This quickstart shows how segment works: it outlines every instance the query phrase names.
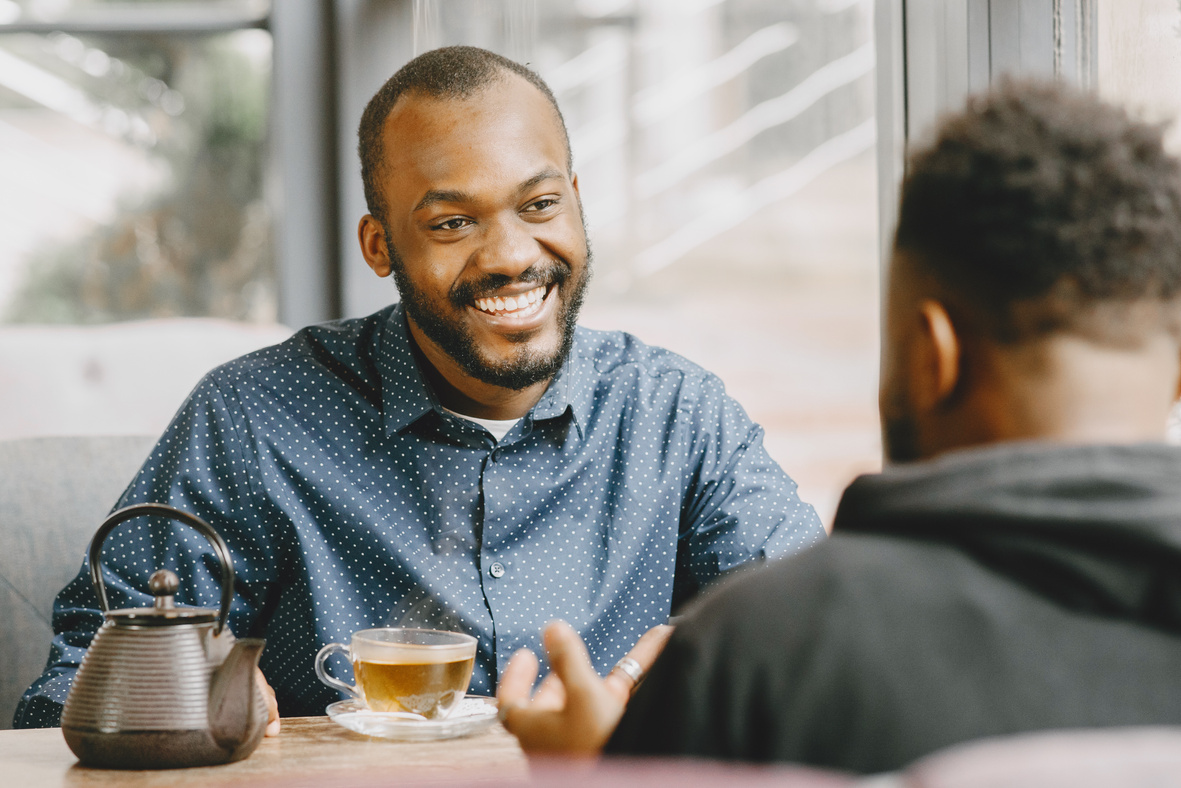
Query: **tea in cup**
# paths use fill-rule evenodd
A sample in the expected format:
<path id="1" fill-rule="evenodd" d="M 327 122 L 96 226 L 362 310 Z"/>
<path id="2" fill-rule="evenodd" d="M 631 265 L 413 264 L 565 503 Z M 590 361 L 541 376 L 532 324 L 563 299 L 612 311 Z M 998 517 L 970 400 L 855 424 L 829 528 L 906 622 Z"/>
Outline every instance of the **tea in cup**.
<path id="1" fill-rule="evenodd" d="M 404 628 L 374 628 L 353 633 L 350 645 L 331 643 L 323 647 L 316 656 L 315 669 L 321 681 L 362 701 L 371 711 L 413 714 L 428 719 L 442 719 L 448 715 L 465 695 L 471 679 L 477 642 L 475 638 L 467 634 L 435 630 Z M 338 652 L 346 654 L 352 663 L 356 686 L 350 686 L 328 674 L 324 664 L 328 656 Z"/>

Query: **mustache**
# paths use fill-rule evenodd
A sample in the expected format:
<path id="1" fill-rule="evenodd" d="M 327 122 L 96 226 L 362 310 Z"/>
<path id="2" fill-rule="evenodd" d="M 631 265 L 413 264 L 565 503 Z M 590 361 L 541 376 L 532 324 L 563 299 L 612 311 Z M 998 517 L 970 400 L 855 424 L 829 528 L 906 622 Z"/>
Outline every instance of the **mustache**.
<path id="1" fill-rule="evenodd" d="M 572 273 L 569 265 L 559 260 L 550 260 L 532 265 L 516 277 L 493 273 L 485 275 L 477 279 L 458 283 L 451 289 L 448 297 L 452 304 L 458 308 L 466 306 L 478 298 L 482 298 L 512 284 L 530 284 L 539 285 L 562 284 L 568 280 Z"/>

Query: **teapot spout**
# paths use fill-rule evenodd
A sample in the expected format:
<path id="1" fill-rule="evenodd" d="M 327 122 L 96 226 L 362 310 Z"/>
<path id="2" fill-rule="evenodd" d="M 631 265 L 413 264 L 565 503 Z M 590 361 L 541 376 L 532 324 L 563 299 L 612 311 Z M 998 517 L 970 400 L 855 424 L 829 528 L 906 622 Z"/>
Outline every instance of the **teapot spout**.
<path id="1" fill-rule="evenodd" d="M 264 732 L 267 721 L 266 704 L 256 683 L 255 671 L 266 640 L 256 638 L 237 639 L 225 660 L 213 673 L 209 699 L 209 717 L 210 733 L 219 746 L 228 751 L 246 751 L 237 757 L 243 757 L 254 749 Z"/>

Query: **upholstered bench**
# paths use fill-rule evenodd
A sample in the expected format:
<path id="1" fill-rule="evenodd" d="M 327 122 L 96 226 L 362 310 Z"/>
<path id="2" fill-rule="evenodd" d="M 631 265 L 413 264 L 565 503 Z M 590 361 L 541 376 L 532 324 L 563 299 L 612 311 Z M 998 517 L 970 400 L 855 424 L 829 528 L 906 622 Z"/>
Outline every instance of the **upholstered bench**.
<path id="1" fill-rule="evenodd" d="M 0 729 L 8 729 L 21 694 L 42 671 L 48 655 L 52 632 L 50 623 L 54 596 L 79 571 L 90 539 L 155 444 L 155 436 L 81 437 L 45 437 L 0 441 L 0 623 Z"/>

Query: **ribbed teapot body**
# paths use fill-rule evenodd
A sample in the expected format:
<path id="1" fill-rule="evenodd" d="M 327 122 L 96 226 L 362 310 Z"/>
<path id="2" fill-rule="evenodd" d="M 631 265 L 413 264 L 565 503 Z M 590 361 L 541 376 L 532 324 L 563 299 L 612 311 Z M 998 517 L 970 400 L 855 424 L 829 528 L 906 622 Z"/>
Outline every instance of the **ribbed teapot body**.
<path id="1" fill-rule="evenodd" d="M 249 756 L 264 735 L 267 719 L 267 703 L 254 676 L 264 641 L 250 638 L 236 643 L 227 625 L 234 584 L 232 560 L 227 545 L 214 528 L 196 516 L 163 504 L 142 502 L 114 511 L 100 526 L 87 550 L 90 574 L 105 620 L 85 653 L 65 702 L 61 722 L 64 739 L 83 765 L 127 769 L 177 768 L 221 764 Z M 154 600 L 151 607 L 110 610 L 101 562 L 104 539 L 115 527 L 128 520 L 144 516 L 165 517 L 188 525 L 207 538 L 220 567 L 221 603 L 217 610 L 175 605 L 180 578 L 170 569 L 157 569 L 147 581 Z"/>
<path id="2" fill-rule="evenodd" d="M 209 699 L 213 673 L 228 652 L 234 637 L 226 630 L 215 638 L 213 622 L 175 626 L 122 626 L 108 620 L 99 630 L 83 658 L 62 712 L 62 730 L 68 744 L 84 765 L 114 768 L 176 768 L 224 763 L 247 756 L 257 743 L 257 736 L 249 748 L 220 746 L 210 732 Z M 265 721 L 267 708 L 261 693 L 255 690 L 255 709 Z"/>

